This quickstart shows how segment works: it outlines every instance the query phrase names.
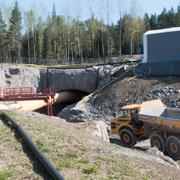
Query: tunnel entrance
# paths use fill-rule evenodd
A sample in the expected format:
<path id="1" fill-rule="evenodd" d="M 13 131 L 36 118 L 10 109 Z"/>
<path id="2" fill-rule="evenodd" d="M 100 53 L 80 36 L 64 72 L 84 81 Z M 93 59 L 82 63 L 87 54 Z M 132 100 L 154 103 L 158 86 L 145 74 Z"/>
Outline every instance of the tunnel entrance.
<path id="1" fill-rule="evenodd" d="M 57 93 L 56 92 L 55 98 L 55 102 L 53 106 L 53 115 L 55 116 L 67 106 L 73 104 L 74 104 L 80 101 L 81 99 L 89 94 L 90 93 L 78 90 L 63 90 L 61 91 Z M 37 112 L 44 114 L 48 114 L 47 111 L 47 106 L 43 106 L 45 107 L 40 108 L 34 111 Z"/>

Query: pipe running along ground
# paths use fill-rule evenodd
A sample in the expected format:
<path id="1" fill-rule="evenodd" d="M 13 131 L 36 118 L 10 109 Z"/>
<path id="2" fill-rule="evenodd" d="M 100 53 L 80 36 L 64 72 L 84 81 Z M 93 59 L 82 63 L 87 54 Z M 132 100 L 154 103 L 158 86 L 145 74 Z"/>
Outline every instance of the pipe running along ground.
<path id="1" fill-rule="evenodd" d="M 64 177 L 58 172 L 54 166 L 45 156 L 42 152 L 42 151 L 38 149 L 22 126 L 17 123 L 10 117 L 4 112 L 0 112 L 0 116 L 2 120 L 6 124 L 13 128 L 15 131 L 19 133 L 19 134 L 23 139 L 28 146 L 34 154 L 39 160 L 43 166 L 48 172 L 51 177 L 55 180 L 64 180 Z"/>

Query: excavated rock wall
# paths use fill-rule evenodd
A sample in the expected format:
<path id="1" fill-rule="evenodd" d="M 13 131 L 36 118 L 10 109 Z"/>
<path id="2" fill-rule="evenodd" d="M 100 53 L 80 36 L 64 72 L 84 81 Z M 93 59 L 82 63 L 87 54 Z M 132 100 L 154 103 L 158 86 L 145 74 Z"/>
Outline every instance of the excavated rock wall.
<path id="1" fill-rule="evenodd" d="M 19 66 L 1 67 L 0 70 L 0 87 L 3 88 L 8 87 L 13 88 L 28 87 L 32 87 L 38 91 L 39 92 L 41 92 L 50 86 L 55 88 L 56 92 L 58 92 L 66 90 L 76 90 L 88 93 L 91 93 L 98 88 L 101 87 L 107 83 L 113 78 L 112 74 L 117 71 L 118 71 L 124 68 L 122 67 L 117 67 L 119 68 L 109 65 L 106 65 L 102 66 L 95 66 L 90 68 L 72 69 L 49 68 L 35 68 L 31 67 Z"/>
<path id="2" fill-rule="evenodd" d="M 93 92 L 96 89 L 97 83 L 98 72 L 94 69 L 93 68 L 89 69 L 52 69 L 42 68 L 20 67 L 8 67 L 10 68 L 5 67 L 0 69 L 0 76 L 1 78 L 0 83 L 0 87 L 3 88 L 8 87 L 13 88 L 28 87 L 32 87 L 38 91 L 39 92 L 45 90 L 48 86 L 53 87 L 55 87 L 56 92 L 58 92 L 64 90 L 76 90 L 83 91 L 89 93 Z"/>
<path id="3" fill-rule="evenodd" d="M 25 67 L 21 68 L 23 67 L 4 67 L 0 69 L 0 87 L 3 88 L 8 88 L 6 87 L 13 88 L 28 87 L 32 87 L 35 89 L 39 89 L 41 83 L 40 80 L 40 70 L 36 68 Z"/>
<path id="4" fill-rule="evenodd" d="M 88 68 L 90 69 L 49 69 L 48 72 L 48 85 L 53 87 L 54 86 L 57 92 L 63 91 L 66 90 L 77 90 L 89 93 L 93 92 L 96 88 L 98 82 L 97 81 L 98 72 L 94 69 L 92 68 Z"/>

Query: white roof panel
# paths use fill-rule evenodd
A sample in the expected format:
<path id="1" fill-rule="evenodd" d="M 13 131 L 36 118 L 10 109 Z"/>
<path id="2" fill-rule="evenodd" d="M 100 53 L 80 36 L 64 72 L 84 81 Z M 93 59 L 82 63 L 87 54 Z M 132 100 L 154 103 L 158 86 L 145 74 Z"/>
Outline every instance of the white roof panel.
<path id="1" fill-rule="evenodd" d="M 147 31 L 144 35 L 157 34 L 171 32 L 175 32 L 180 31 L 180 27 L 174 27 L 172 28 L 168 28 L 164 29 L 154 30 Z"/>

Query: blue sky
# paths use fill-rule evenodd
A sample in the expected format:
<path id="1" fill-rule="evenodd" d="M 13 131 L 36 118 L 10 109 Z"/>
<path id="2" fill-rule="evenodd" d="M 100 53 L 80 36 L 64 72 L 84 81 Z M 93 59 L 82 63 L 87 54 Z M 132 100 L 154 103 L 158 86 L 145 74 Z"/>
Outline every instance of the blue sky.
<path id="1" fill-rule="evenodd" d="M 99 18 L 103 18 L 105 22 L 106 20 L 106 0 L 18 0 L 18 3 L 23 13 L 28 10 L 32 8 L 38 13 L 36 14 L 46 17 L 49 11 L 51 14 L 53 3 L 54 5 L 55 3 L 56 7 L 57 14 L 65 15 L 69 15 L 76 18 L 86 19 L 88 17 L 94 12 L 95 16 Z M 138 14 L 141 16 L 146 12 L 150 13 L 148 14 L 155 13 L 160 13 L 165 6 L 168 10 L 172 7 L 176 8 L 180 3 L 180 0 L 137 0 L 138 4 L 137 6 L 139 10 Z M 119 14 L 119 0 L 109 0 L 109 8 L 110 22 L 114 22 L 114 23 L 118 20 Z M 4 13 L 8 14 L 8 12 L 13 5 L 15 1 L 16 0 L 0 0 L 0 8 Z M 121 6 L 122 11 L 128 11 L 130 8 L 130 2 L 133 2 L 133 5 L 136 0 L 120 0 Z"/>

